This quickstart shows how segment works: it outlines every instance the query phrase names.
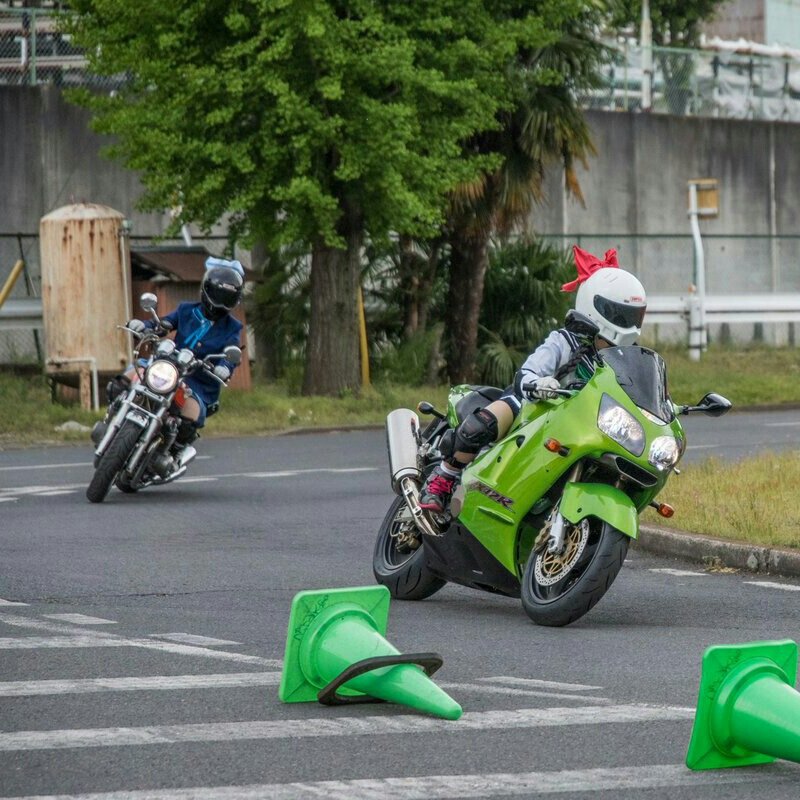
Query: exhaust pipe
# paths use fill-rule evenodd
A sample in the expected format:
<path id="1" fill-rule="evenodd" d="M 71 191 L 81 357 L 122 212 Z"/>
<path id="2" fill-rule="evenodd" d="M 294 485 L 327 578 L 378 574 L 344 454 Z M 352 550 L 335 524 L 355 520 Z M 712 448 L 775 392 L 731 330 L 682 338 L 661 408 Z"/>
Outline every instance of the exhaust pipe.
<path id="1" fill-rule="evenodd" d="M 416 413 L 408 409 L 396 409 L 387 416 L 386 423 L 387 442 L 392 490 L 398 494 L 404 494 L 401 484 L 404 478 L 410 478 L 421 482 L 422 476 L 419 464 L 418 451 L 418 439 L 420 426 L 419 419 Z"/>

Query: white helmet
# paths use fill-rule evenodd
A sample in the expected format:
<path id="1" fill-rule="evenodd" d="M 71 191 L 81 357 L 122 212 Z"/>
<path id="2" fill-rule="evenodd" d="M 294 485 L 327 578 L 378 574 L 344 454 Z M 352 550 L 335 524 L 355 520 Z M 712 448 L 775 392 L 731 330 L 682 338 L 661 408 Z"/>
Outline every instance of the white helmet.
<path id="1" fill-rule="evenodd" d="M 612 344 L 618 346 L 633 345 L 640 335 L 646 308 L 646 293 L 640 281 L 632 274 L 620 268 L 610 268 L 606 267 L 596 271 L 578 286 L 575 310 L 593 321 L 598 327 L 598 335 Z"/>

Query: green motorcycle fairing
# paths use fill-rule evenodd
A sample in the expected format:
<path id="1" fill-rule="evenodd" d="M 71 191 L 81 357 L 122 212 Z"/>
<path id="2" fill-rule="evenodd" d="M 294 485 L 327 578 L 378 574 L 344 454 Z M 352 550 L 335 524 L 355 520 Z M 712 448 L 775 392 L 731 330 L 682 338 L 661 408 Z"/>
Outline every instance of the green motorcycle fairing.
<path id="1" fill-rule="evenodd" d="M 683 430 L 677 419 L 669 423 L 660 423 L 637 407 L 619 384 L 613 369 L 601 364 L 585 386 L 572 397 L 524 404 L 509 434 L 468 466 L 461 475 L 464 493 L 457 519 L 492 555 L 507 571 L 520 578 L 534 539 L 524 518 L 580 460 L 620 456 L 648 474 L 653 485 L 627 493 L 604 483 L 577 483 L 566 488 L 560 501 L 562 513 L 573 525 L 588 516 L 596 516 L 632 538 L 638 536 L 638 515 L 664 486 L 671 470 L 661 472 L 648 462 L 649 447 L 656 437 L 668 435 L 685 442 Z M 608 396 L 632 415 L 645 431 L 643 454 L 636 456 L 598 429 L 598 416 L 603 395 Z M 546 449 L 545 444 L 550 438 L 563 445 L 560 453 Z M 459 391 L 451 407 L 463 396 L 464 387 L 457 387 Z"/>

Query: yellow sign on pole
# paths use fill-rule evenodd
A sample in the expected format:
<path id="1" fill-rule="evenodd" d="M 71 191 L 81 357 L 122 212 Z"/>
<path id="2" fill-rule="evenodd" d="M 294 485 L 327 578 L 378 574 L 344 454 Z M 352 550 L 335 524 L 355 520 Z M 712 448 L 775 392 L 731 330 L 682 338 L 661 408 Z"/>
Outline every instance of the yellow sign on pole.
<path id="1" fill-rule="evenodd" d="M 699 217 L 714 218 L 719 215 L 719 198 L 718 179 L 704 178 L 702 179 L 692 179 L 688 181 L 689 189 L 689 202 L 688 207 L 689 213 L 696 212 Z M 696 196 L 696 209 L 692 209 L 691 186 L 695 186 Z"/>

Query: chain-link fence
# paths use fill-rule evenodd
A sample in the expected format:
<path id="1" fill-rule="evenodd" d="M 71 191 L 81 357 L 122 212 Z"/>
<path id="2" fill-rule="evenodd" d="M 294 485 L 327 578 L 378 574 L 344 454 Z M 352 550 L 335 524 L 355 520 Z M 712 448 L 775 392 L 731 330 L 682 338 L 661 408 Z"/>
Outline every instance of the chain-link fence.
<path id="1" fill-rule="evenodd" d="M 29 324 L 29 316 L 30 300 L 38 300 L 41 296 L 41 277 L 39 239 L 38 234 L 30 233 L 20 234 L 0 233 L 0 289 L 4 286 L 18 260 L 24 260 L 25 268 L 16 281 L 7 301 L 6 312 L 16 304 L 25 317 L 21 319 L 12 319 L 9 314 L 0 313 L 0 365 L 41 364 L 44 359 L 44 331 Z M 207 237 L 193 237 L 193 244 L 205 247 L 212 255 L 224 255 L 230 244 L 226 236 Z M 131 236 L 131 249 L 152 245 L 184 247 L 186 243 L 181 239 L 166 239 L 155 241 L 149 236 Z"/>
<path id="2" fill-rule="evenodd" d="M 650 79 L 651 111 L 686 116 L 705 116 L 731 118 L 800 121 L 800 61 L 790 58 L 722 50 L 698 50 L 652 47 L 652 75 Z M 605 86 L 583 95 L 581 99 L 585 107 L 606 110 L 642 111 L 647 75 L 644 68 L 642 48 L 637 45 L 622 44 L 616 51 L 615 58 L 604 68 Z"/>

